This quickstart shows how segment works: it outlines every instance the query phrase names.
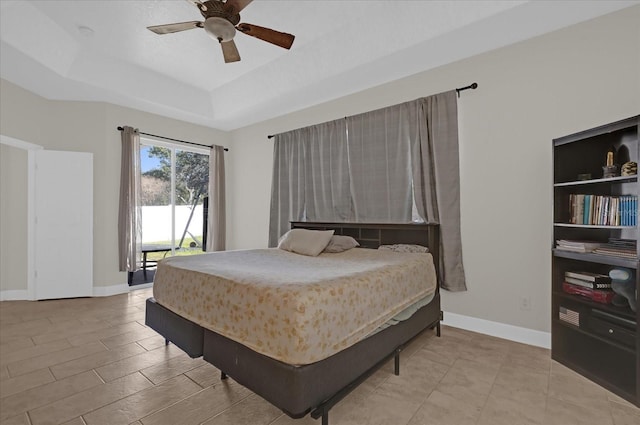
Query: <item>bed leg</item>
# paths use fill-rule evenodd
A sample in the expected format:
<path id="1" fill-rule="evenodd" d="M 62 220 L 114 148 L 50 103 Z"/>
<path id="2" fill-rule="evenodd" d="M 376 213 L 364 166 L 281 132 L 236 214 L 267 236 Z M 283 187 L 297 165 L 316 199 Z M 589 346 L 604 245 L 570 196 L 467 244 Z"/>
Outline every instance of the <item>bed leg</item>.
<path id="1" fill-rule="evenodd" d="M 168 346 L 170 342 L 169 340 L 165 338 L 165 346 Z"/>
<path id="2" fill-rule="evenodd" d="M 328 413 L 329 412 L 323 412 L 322 418 L 321 421 L 321 425 L 327 425 L 329 424 Z"/>
<path id="3" fill-rule="evenodd" d="M 400 372 L 400 349 L 397 349 L 394 358 L 394 374 L 397 376 L 399 376 Z"/>
<path id="4" fill-rule="evenodd" d="M 228 376 L 226 375 L 227 374 L 221 371 L 221 378 L 219 379 L 224 380 L 228 378 Z"/>
<path id="5" fill-rule="evenodd" d="M 436 333 L 437 337 L 440 337 L 441 335 L 441 325 L 439 321 L 436 326 Z"/>

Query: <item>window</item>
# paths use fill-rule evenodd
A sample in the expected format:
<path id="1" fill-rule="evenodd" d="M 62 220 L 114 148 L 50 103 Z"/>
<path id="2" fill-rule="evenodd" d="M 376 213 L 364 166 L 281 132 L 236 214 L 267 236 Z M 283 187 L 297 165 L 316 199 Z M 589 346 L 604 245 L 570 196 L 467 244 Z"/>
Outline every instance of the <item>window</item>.
<path id="1" fill-rule="evenodd" d="M 160 245 L 171 249 L 170 254 L 166 252 L 150 253 L 148 259 L 157 260 L 166 255 L 186 255 L 202 253 L 204 220 L 203 215 L 203 199 L 208 196 L 209 170 L 209 150 L 193 148 L 149 139 L 141 139 L 140 151 L 141 165 L 142 245 Z"/>

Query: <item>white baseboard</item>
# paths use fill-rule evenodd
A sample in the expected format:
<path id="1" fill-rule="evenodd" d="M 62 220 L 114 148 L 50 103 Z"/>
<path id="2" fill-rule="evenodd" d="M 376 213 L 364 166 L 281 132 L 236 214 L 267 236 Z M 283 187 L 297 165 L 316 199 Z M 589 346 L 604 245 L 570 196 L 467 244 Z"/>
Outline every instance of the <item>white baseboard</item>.
<path id="1" fill-rule="evenodd" d="M 133 291 L 141 289 L 145 289 L 148 288 L 153 287 L 153 283 L 151 281 L 150 283 L 140 284 L 139 284 L 132 286 L 129 287 L 129 291 Z"/>
<path id="2" fill-rule="evenodd" d="M 548 332 L 544 332 L 477 318 L 452 313 L 444 312 L 444 317 L 443 324 L 449 326 L 463 329 L 484 334 L 539 347 L 551 349 L 551 334 Z"/>
<path id="3" fill-rule="evenodd" d="M 2 290 L 0 293 L 0 301 L 26 300 L 28 300 L 28 290 Z"/>
<path id="4" fill-rule="evenodd" d="M 107 286 L 93 287 L 93 297 L 100 297 L 109 296 L 127 293 L 133 290 L 142 289 L 152 287 L 153 283 L 138 285 L 131 287 L 125 283 L 120 284 Z M 28 291 L 26 290 L 0 290 L 0 301 L 29 300 Z"/>
<path id="5" fill-rule="evenodd" d="M 114 285 L 108 286 L 101 286 L 93 288 L 93 296 L 96 297 L 108 296 L 121 294 L 130 292 L 130 287 L 126 282 L 121 284 Z"/>

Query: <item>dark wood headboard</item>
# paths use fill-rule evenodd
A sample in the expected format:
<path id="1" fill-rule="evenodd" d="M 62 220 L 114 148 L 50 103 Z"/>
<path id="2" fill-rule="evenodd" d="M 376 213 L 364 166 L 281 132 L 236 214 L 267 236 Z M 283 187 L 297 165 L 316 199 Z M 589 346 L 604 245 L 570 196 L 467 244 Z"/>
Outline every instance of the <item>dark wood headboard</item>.
<path id="1" fill-rule="evenodd" d="M 439 262 L 439 224 L 397 223 L 384 223 L 380 224 L 376 223 L 342 223 L 320 222 L 302 222 L 296 221 L 291 223 L 291 228 L 301 228 L 315 230 L 334 230 L 336 235 L 344 235 L 351 236 L 359 242 L 361 247 L 376 249 L 381 245 L 402 243 L 407 244 L 416 244 L 428 247 L 434 261 L 437 271 Z"/>

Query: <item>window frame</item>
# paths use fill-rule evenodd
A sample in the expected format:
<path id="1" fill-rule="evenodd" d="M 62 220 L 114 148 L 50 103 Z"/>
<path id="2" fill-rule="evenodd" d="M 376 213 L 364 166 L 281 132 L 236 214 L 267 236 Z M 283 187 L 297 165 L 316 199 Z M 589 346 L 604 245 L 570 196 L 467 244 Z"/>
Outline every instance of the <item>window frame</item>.
<path id="1" fill-rule="evenodd" d="M 175 236 L 176 222 L 176 201 L 176 150 L 185 151 L 205 155 L 210 158 L 211 151 L 209 149 L 190 146 L 174 142 L 168 142 L 152 136 L 140 136 L 140 150 L 142 151 L 143 147 L 155 146 L 169 149 L 171 153 L 170 162 L 171 171 L 170 182 L 170 195 L 171 217 L 171 256 L 175 256 L 176 250 L 176 240 Z M 142 176 L 142 169 L 140 165 L 139 171 Z"/>

